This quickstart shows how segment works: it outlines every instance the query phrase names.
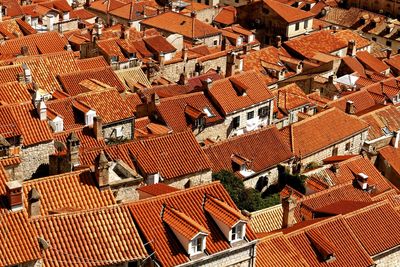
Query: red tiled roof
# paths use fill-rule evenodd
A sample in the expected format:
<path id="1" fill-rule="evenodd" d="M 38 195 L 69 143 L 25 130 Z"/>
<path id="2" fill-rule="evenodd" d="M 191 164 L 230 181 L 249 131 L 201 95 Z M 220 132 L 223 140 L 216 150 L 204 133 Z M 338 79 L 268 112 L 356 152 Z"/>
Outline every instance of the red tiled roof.
<path id="1" fill-rule="evenodd" d="M 230 25 L 234 23 L 235 23 L 237 14 L 236 8 L 232 6 L 228 6 L 226 7 L 222 7 L 222 8 L 219 13 L 215 16 L 214 21 L 215 22 L 220 23 L 226 25 Z"/>
<path id="2" fill-rule="evenodd" d="M 336 100 L 332 101 L 328 104 L 328 106 L 337 108 L 344 112 L 346 111 L 346 103 L 348 100 L 353 101 L 355 109 L 355 114 L 359 114 L 377 105 L 374 99 L 371 95 L 367 90 L 361 90 L 344 96 Z"/>
<path id="3" fill-rule="evenodd" d="M 116 88 L 120 92 L 124 91 L 126 88 L 124 84 L 122 84 L 117 75 L 113 71 L 110 67 L 105 67 L 107 68 L 102 68 L 92 69 L 66 74 L 60 75 L 59 80 L 62 85 L 64 90 L 70 95 L 76 95 L 90 91 L 79 84 L 84 80 L 91 79 L 95 79 L 108 85 Z"/>
<path id="4" fill-rule="evenodd" d="M 231 228 L 236 225 L 239 221 L 247 221 L 247 219 L 243 214 L 242 216 L 241 212 L 231 206 L 222 200 L 218 199 L 211 195 L 205 195 L 205 197 L 203 205 L 204 210 L 211 214 L 214 217 L 227 226 Z"/>
<path id="5" fill-rule="evenodd" d="M 28 90 L 29 86 L 23 83 L 20 83 L 17 81 L 13 82 L 12 82 L 1 84 L 0 85 L 0 101 L 10 104 L 25 102 L 30 101 L 32 98 Z"/>
<path id="6" fill-rule="evenodd" d="M 379 203 L 365 207 L 345 216 L 345 221 L 370 256 L 373 256 L 391 249 L 400 245 L 400 227 L 398 223 L 400 219 L 400 214 L 386 201 L 384 201 Z"/>
<path id="7" fill-rule="evenodd" d="M 364 66 L 354 57 L 347 56 L 342 59 L 344 64 L 348 67 L 349 67 L 351 71 L 356 72 L 361 76 L 364 77 L 366 77 Z"/>
<path id="8" fill-rule="evenodd" d="M 203 38 L 208 36 L 212 36 L 219 35 L 220 31 L 210 25 L 200 21 L 201 20 L 191 18 L 190 16 L 187 16 L 173 12 L 167 12 L 151 18 L 145 19 L 139 22 L 147 27 L 152 27 L 163 30 L 173 33 L 177 33 L 182 35 L 187 38 Z"/>
<path id="9" fill-rule="evenodd" d="M 245 134 L 212 144 L 203 149 L 209 158 L 212 164 L 212 169 L 214 173 L 224 169 L 229 170 L 233 170 L 231 157 L 233 153 L 251 160 L 251 169 L 256 172 L 260 172 L 268 169 L 290 159 L 292 156 L 290 149 L 285 143 L 275 127 L 268 127 L 263 129 Z"/>
<path id="10" fill-rule="evenodd" d="M 142 192 L 143 192 L 152 196 L 155 196 L 162 195 L 174 192 L 181 190 L 180 189 L 161 183 L 156 183 L 158 184 L 154 184 L 140 187 L 135 190 Z"/>
<path id="11" fill-rule="evenodd" d="M 54 133 L 54 140 L 66 144 L 67 140 L 67 139 L 72 132 L 74 132 L 78 138 L 80 142 L 80 150 L 83 151 L 92 149 L 97 148 L 101 148 L 106 146 L 104 139 L 97 140 L 94 136 L 93 129 L 88 127 L 81 127 L 83 128 L 73 129 L 69 131 L 64 131 L 60 133 Z"/>
<path id="12" fill-rule="evenodd" d="M 245 108 L 247 108 L 255 104 L 259 104 L 274 97 L 272 94 L 264 83 L 260 78 L 255 71 L 247 71 L 240 74 L 216 81 L 212 83 L 209 92 L 212 98 L 221 109 L 225 115 L 239 110 Z M 246 92 L 239 96 L 236 90 L 242 90 Z"/>
<path id="13" fill-rule="evenodd" d="M 17 212 L 11 212 L 4 209 L 0 209 L 0 220 L 1 224 L 0 237 L 1 242 L 0 245 L 0 266 L 12 266 L 37 260 L 41 258 L 41 253 L 37 239 L 37 235 L 34 228 L 29 223 L 27 214 L 23 211 Z"/>
<path id="14" fill-rule="evenodd" d="M 291 23 L 308 19 L 314 17 L 314 14 L 309 12 L 298 9 L 274 0 L 263 0 L 263 3 L 269 7 L 282 18 L 288 23 Z"/>
<path id="15" fill-rule="evenodd" d="M 85 20 L 88 19 L 95 18 L 96 16 L 95 14 L 91 12 L 86 9 L 75 9 L 70 12 L 70 18 L 77 18 Z"/>
<path id="16" fill-rule="evenodd" d="M 291 145 L 293 154 L 304 157 L 310 155 L 339 142 L 356 134 L 367 130 L 368 126 L 366 123 L 359 119 L 348 115 L 336 108 L 332 108 L 326 111 L 325 111 L 299 122 L 289 126 L 290 130 L 289 131 L 290 135 L 288 141 Z"/>
<path id="17" fill-rule="evenodd" d="M 108 66 L 108 64 L 102 56 L 98 56 L 98 57 L 89 58 L 76 60 L 76 62 L 80 70 L 86 70 L 100 68 L 104 68 Z"/>
<path id="18" fill-rule="evenodd" d="M 33 104 L 29 102 L 24 103 L 16 104 L 10 106 L 10 110 L 11 110 L 14 117 L 17 125 L 21 132 L 23 137 L 23 145 L 28 146 L 36 144 L 50 141 L 53 139 L 48 123 L 45 121 L 41 121 Z"/>
<path id="19" fill-rule="evenodd" d="M 360 118 L 364 120 L 370 126 L 368 134 L 368 140 L 372 140 L 384 136 L 385 134 L 382 129 L 387 126 L 387 130 L 392 132 L 400 129 L 400 111 L 393 106 L 388 106 L 383 108 L 373 111 L 362 116 Z"/>
<path id="20" fill-rule="evenodd" d="M 217 182 L 199 186 L 193 188 L 151 198 L 141 201 L 130 203 L 129 207 L 138 226 L 143 234 L 145 241 L 150 241 L 149 246 L 155 253 L 155 257 L 162 265 L 167 267 L 182 264 L 190 261 L 189 257 L 177 239 L 173 234 L 163 223 L 160 214 L 163 204 L 171 205 L 203 227 L 209 232 L 206 243 L 207 252 L 211 255 L 230 248 L 230 244 L 222 234 L 215 222 L 211 221 L 202 206 L 203 199 L 205 194 L 219 199 L 236 212 L 239 213 L 235 205 L 222 185 Z M 253 232 L 247 227 L 246 236 L 250 242 L 255 239 Z"/>
<path id="21" fill-rule="evenodd" d="M 356 57 L 366 68 L 376 72 L 380 73 L 389 69 L 389 66 L 388 66 L 384 63 L 366 51 L 360 51 L 356 53 Z"/>
<path id="22" fill-rule="evenodd" d="M 328 54 L 339 50 L 347 47 L 347 42 L 343 39 L 333 34 L 332 30 L 323 30 L 315 32 L 308 35 L 302 36 L 285 42 L 284 45 L 287 48 L 297 53 L 306 58 L 313 58 L 317 52 Z"/>
<path id="23" fill-rule="evenodd" d="M 41 205 L 40 210 L 42 215 L 47 215 L 53 211 L 71 208 L 78 210 L 85 210 L 108 206 L 116 203 L 111 190 L 106 190 L 100 191 L 96 184 L 95 178 L 93 173 L 86 169 L 44 178 L 28 181 L 23 183 L 24 205 L 28 207 L 28 195 L 30 190 L 34 188 L 39 192 L 41 199 Z"/>
<path id="24" fill-rule="evenodd" d="M 185 114 L 185 110 L 188 106 L 194 108 L 204 114 L 206 121 L 206 126 L 210 126 L 216 123 L 219 123 L 223 121 L 223 119 L 217 110 L 213 106 L 210 101 L 206 98 L 203 92 L 195 93 L 160 99 L 160 104 L 156 105 L 156 109 L 161 116 L 165 123 L 173 130 L 177 132 L 184 131 L 193 126 L 194 121 L 189 121 Z M 209 118 L 203 109 L 208 108 L 213 115 Z"/>
<path id="25" fill-rule="evenodd" d="M 20 5 L 18 1 L 14 0 L 3 0 L 1 4 L 7 8 L 7 16 L 12 17 L 16 17 L 24 15 Z"/>
<path id="26" fill-rule="evenodd" d="M 394 172 L 399 173 L 400 173 L 400 149 L 392 147 L 390 145 L 383 148 L 379 149 L 379 153 L 382 158 L 387 161 L 389 165 L 390 165 Z M 397 187 L 400 183 L 400 180 L 399 183 L 396 183 Z"/>
<path id="27" fill-rule="evenodd" d="M 158 36 L 154 36 L 143 38 L 143 40 L 146 44 L 146 45 L 150 47 L 152 51 L 155 51 L 159 53 L 171 53 L 176 51 L 177 49 L 165 39 L 166 38 L 160 35 Z"/>
<path id="28" fill-rule="evenodd" d="M 346 30 L 342 30 L 335 33 L 335 37 L 336 36 L 342 39 L 347 42 L 351 41 L 355 41 L 356 47 L 358 49 L 359 49 L 363 48 L 372 44 L 372 42 L 358 34 L 358 33 L 352 31 L 348 29 Z"/>
<path id="29" fill-rule="evenodd" d="M 304 92 L 296 83 L 291 83 L 293 84 L 290 84 L 273 91 L 273 95 L 277 96 L 276 100 L 278 107 L 279 108 L 285 111 L 287 111 L 301 107 L 305 105 L 311 105 L 310 101 L 308 100 L 307 96 Z"/>
<path id="30" fill-rule="evenodd" d="M 46 240 L 51 246 L 43 252 L 45 266 L 69 266 L 73 265 L 90 266 L 115 265 L 127 262 L 142 260 L 148 255 L 142 242 L 131 215 L 127 207 L 115 206 L 104 208 L 43 217 L 38 217 L 32 220 L 32 224 L 37 230 L 38 234 Z M 72 242 L 71 235 L 74 237 Z"/>

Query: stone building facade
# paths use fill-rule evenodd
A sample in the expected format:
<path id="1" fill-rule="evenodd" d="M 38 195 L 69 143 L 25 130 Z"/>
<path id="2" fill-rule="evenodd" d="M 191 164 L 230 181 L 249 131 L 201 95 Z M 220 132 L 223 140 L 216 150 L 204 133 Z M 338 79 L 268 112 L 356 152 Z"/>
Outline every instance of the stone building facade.
<path id="1" fill-rule="evenodd" d="M 46 174 L 47 174 L 46 170 L 48 169 L 49 159 L 49 155 L 54 153 L 54 141 L 50 141 L 52 142 L 42 143 L 37 145 L 26 147 L 22 147 L 20 154 L 21 162 L 19 167 L 22 174 L 24 180 L 29 179 L 35 174 L 35 176 L 42 174 L 42 170 Z"/>

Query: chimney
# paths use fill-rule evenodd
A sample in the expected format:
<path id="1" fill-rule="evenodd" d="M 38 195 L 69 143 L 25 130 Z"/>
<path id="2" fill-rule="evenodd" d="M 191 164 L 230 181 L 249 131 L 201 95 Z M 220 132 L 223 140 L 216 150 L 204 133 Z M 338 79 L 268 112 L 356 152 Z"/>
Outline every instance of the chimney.
<path id="1" fill-rule="evenodd" d="M 162 52 L 160 52 L 159 57 L 159 64 L 161 71 L 164 67 L 165 59 L 165 54 Z"/>
<path id="2" fill-rule="evenodd" d="M 333 74 L 329 76 L 328 79 L 328 83 L 330 84 L 334 84 L 334 86 L 337 82 L 336 81 L 337 78 L 335 74 Z"/>
<path id="3" fill-rule="evenodd" d="M 65 46 L 65 50 L 68 51 L 72 51 L 72 48 L 70 44 L 66 44 Z"/>
<path id="4" fill-rule="evenodd" d="M 103 139 L 103 129 L 102 118 L 99 116 L 95 116 L 94 119 L 93 126 L 93 130 L 96 140 L 100 140 Z"/>
<path id="5" fill-rule="evenodd" d="M 211 78 L 206 78 L 208 79 L 201 80 L 202 85 L 203 89 L 205 92 L 209 90 L 213 81 L 212 80 Z"/>
<path id="6" fill-rule="evenodd" d="M 39 115 L 40 120 L 42 121 L 46 121 L 47 119 L 47 108 L 45 103 L 43 99 L 41 99 L 37 107 L 37 111 Z"/>
<path id="7" fill-rule="evenodd" d="M 295 222 L 294 212 L 296 207 L 296 200 L 293 198 L 292 193 L 291 191 L 289 195 L 289 196 L 286 197 L 282 199 L 282 205 L 283 213 L 282 226 L 283 230 L 285 228 L 291 227 Z"/>
<path id="8" fill-rule="evenodd" d="M 55 21 L 54 15 L 51 14 L 47 14 L 47 30 L 49 31 L 53 31 L 54 29 L 54 21 L 55 23 L 54 19 Z"/>
<path id="9" fill-rule="evenodd" d="M 349 100 L 347 100 L 346 103 L 345 111 L 346 113 L 351 115 L 355 114 L 355 106 L 353 101 Z"/>
<path id="10" fill-rule="evenodd" d="M 76 166 L 80 165 L 79 152 L 80 145 L 80 141 L 77 136 L 75 132 L 73 132 L 68 136 L 67 141 L 67 152 L 68 160 L 70 164 L 70 169 L 73 170 L 74 166 Z"/>
<path id="11" fill-rule="evenodd" d="M 398 148 L 399 147 L 400 131 L 396 131 L 394 134 L 394 136 L 392 138 L 391 143 L 394 148 Z"/>
<path id="12" fill-rule="evenodd" d="M 24 63 L 22 66 L 23 70 L 24 80 L 25 83 L 31 83 L 32 81 L 31 71 L 28 66 Z"/>
<path id="13" fill-rule="evenodd" d="M 24 78 L 24 74 L 22 73 L 18 73 L 17 76 L 17 81 L 21 83 L 23 83 L 25 79 Z"/>
<path id="14" fill-rule="evenodd" d="M 28 194 L 28 213 L 29 217 L 41 216 L 40 207 L 40 195 L 36 188 L 32 188 Z"/>
<path id="15" fill-rule="evenodd" d="M 186 63 L 188 59 L 188 50 L 185 46 L 182 50 L 182 54 L 183 62 Z"/>
<path id="16" fill-rule="evenodd" d="M 348 43 L 347 54 L 349 56 L 354 57 L 356 54 L 356 44 L 354 40 L 350 40 Z"/>
<path id="17" fill-rule="evenodd" d="M 222 36 L 221 47 L 221 51 L 225 51 L 227 48 L 227 43 L 226 36 Z"/>
<path id="18" fill-rule="evenodd" d="M 235 74 L 235 69 L 236 53 L 234 52 L 232 52 L 227 55 L 226 73 L 226 77 L 229 77 Z"/>
<path id="19" fill-rule="evenodd" d="M 104 151 L 101 151 L 100 155 L 97 157 L 95 167 L 95 174 L 97 182 L 98 185 L 100 190 L 108 189 L 109 187 L 109 168 L 110 166 L 108 161 L 105 155 Z"/>
<path id="20" fill-rule="evenodd" d="M 390 59 L 392 52 L 393 51 L 389 48 L 387 48 L 386 51 L 386 58 L 389 59 Z"/>
<path id="21" fill-rule="evenodd" d="M 158 95 L 156 94 L 158 93 L 153 93 L 155 94 L 152 94 L 151 98 L 151 102 L 155 104 L 155 105 L 159 105 L 160 103 L 160 99 Z"/>
<path id="22" fill-rule="evenodd" d="M 340 174 L 339 173 L 340 168 L 338 163 L 333 163 L 331 167 L 330 168 L 331 171 L 336 175 Z"/>
<path id="23" fill-rule="evenodd" d="M 186 85 L 188 82 L 188 78 L 185 72 L 183 73 L 181 73 L 180 76 L 178 83 L 180 85 Z"/>
<path id="24" fill-rule="evenodd" d="M 22 46 L 21 49 L 21 55 L 24 56 L 28 56 L 29 54 L 29 50 L 27 46 Z"/>
<path id="25" fill-rule="evenodd" d="M 3 20 L 3 6 L 1 2 L 0 4 L 0 22 L 4 21 Z"/>
<path id="26" fill-rule="evenodd" d="M 279 35 L 278 34 L 275 38 L 275 42 L 274 46 L 277 48 L 280 48 L 282 44 L 282 37 Z"/>
<path id="27" fill-rule="evenodd" d="M 9 209 L 12 211 L 18 211 L 23 209 L 22 192 L 22 183 L 19 181 L 9 181 L 11 182 L 6 182 L 6 193 L 8 201 Z"/>
<path id="28" fill-rule="evenodd" d="M 367 190 L 368 188 L 368 175 L 367 175 L 363 173 L 358 173 L 356 176 L 357 181 L 360 186 L 362 190 Z"/>

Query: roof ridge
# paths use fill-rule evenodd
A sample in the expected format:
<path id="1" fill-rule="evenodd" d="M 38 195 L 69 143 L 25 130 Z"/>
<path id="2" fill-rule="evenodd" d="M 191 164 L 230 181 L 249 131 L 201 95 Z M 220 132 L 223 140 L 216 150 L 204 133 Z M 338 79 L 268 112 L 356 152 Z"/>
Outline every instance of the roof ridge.
<path id="1" fill-rule="evenodd" d="M 35 184 L 39 182 L 53 179 L 62 178 L 69 176 L 72 176 L 73 174 L 86 172 L 86 171 L 90 170 L 89 168 L 86 168 L 82 169 L 70 172 L 60 174 L 49 176 L 44 177 L 36 179 L 24 181 L 23 184 L 25 184 L 30 185 Z"/>
<path id="2" fill-rule="evenodd" d="M 133 200 L 122 203 L 121 205 L 127 206 L 134 205 L 138 203 L 143 203 L 156 201 L 160 199 L 166 198 L 174 195 L 187 194 L 189 194 L 187 192 L 195 191 L 200 190 L 204 188 L 215 187 L 213 186 L 222 185 L 219 181 L 212 181 L 212 182 L 205 184 L 203 184 L 188 188 L 184 190 L 180 190 L 160 195 L 154 196 L 144 199 L 137 201 L 138 200 Z"/>
<path id="3" fill-rule="evenodd" d="M 331 107 L 327 109 L 312 116 L 304 119 L 304 120 L 299 121 L 293 124 L 290 125 L 293 126 L 298 126 L 312 120 L 312 119 L 316 119 L 319 118 L 324 115 L 330 112 L 332 112 L 336 110 L 339 110 L 335 107 Z"/>
<path id="4" fill-rule="evenodd" d="M 343 215 L 346 220 L 348 218 L 354 216 L 374 208 L 386 205 L 388 204 L 389 205 L 394 209 L 394 207 L 393 207 L 388 199 L 386 199 L 379 201 L 375 202 L 371 202 L 371 204 L 366 206 L 366 207 L 361 208 Z"/>
<path id="5" fill-rule="evenodd" d="M 204 92 L 202 91 L 198 91 L 200 92 L 196 92 L 185 94 L 177 95 L 169 97 L 163 98 L 160 99 L 160 102 L 165 102 L 174 100 L 178 99 L 187 98 L 191 97 L 191 96 L 204 95 Z"/>
<path id="6" fill-rule="evenodd" d="M 338 220 L 343 219 L 343 215 L 341 214 L 330 217 L 325 217 L 320 219 L 322 220 L 316 219 L 313 220 L 319 220 L 316 222 L 305 226 L 285 234 L 285 236 L 290 236 L 295 235 L 306 232 L 307 231 L 311 229 L 316 228 L 319 226 Z M 296 225 L 295 223 L 294 227 Z M 289 229 L 291 228 L 286 228 Z"/>

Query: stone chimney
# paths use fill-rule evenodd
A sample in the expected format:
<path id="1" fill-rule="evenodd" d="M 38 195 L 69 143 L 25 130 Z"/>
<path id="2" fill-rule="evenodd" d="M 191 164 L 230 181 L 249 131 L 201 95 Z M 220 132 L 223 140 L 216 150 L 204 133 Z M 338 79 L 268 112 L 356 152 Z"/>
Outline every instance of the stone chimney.
<path id="1" fill-rule="evenodd" d="M 41 204 L 40 203 L 40 195 L 36 188 L 32 188 L 28 194 L 28 213 L 29 217 L 41 216 L 40 208 Z"/>
<path id="2" fill-rule="evenodd" d="M 9 209 L 12 211 L 18 211 L 23 209 L 22 192 L 22 183 L 19 181 L 9 181 L 11 182 L 6 182 L 6 193 L 8 201 Z"/>
<path id="3" fill-rule="evenodd" d="M 165 53 L 161 52 L 160 51 L 159 58 L 159 64 L 161 71 L 164 67 L 165 61 Z"/>
<path id="4" fill-rule="evenodd" d="M 232 52 L 227 55 L 226 73 L 226 77 L 229 77 L 235 74 L 235 69 L 236 57 L 236 53 Z"/>
<path id="5" fill-rule="evenodd" d="M 394 148 L 398 148 L 399 147 L 400 131 L 396 131 L 394 134 L 394 136 L 392 138 L 391 143 Z"/>
<path id="6" fill-rule="evenodd" d="M 330 168 L 331 171 L 336 175 L 340 174 L 339 173 L 340 168 L 338 163 L 333 163 L 331 167 Z"/>
<path id="7" fill-rule="evenodd" d="M 25 83 L 31 83 L 32 81 L 31 71 L 27 65 L 25 64 L 22 65 L 23 70 L 24 80 Z"/>
<path id="8" fill-rule="evenodd" d="M 183 62 L 186 63 L 188 59 L 188 50 L 185 46 L 182 50 L 182 54 Z"/>
<path id="9" fill-rule="evenodd" d="M 155 94 L 152 94 L 151 98 L 151 102 L 155 104 L 155 105 L 159 105 L 160 103 L 160 99 L 157 93 L 153 93 Z"/>
<path id="10" fill-rule="evenodd" d="M 103 129 L 102 118 L 100 116 L 96 116 L 94 117 L 93 128 L 94 135 L 97 141 L 103 139 Z"/>
<path id="11" fill-rule="evenodd" d="M 100 190 L 103 190 L 109 188 L 109 168 L 110 166 L 108 161 L 105 155 L 104 151 L 101 151 L 100 155 L 97 157 L 95 165 L 95 174 L 97 183 Z"/>
<path id="12" fill-rule="evenodd" d="M 37 109 L 37 112 L 41 121 L 46 121 L 47 119 L 47 107 L 44 100 L 42 99 L 41 99 L 36 109 Z"/>
<path id="13" fill-rule="evenodd" d="M 347 100 L 346 103 L 345 111 L 346 113 L 351 115 L 355 114 L 355 106 L 353 101 L 349 100 Z"/>
<path id="14" fill-rule="evenodd" d="M 337 76 L 334 74 L 333 74 L 329 76 L 328 79 L 328 83 L 330 84 L 334 84 L 335 85 L 337 83 L 336 78 L 337 80 Z"/>
<path id="15" fill-rule="evenodd" d="M 74 166 L 76 166 L 80 165 L 79 152 L 80 145 L 80 141 L 77 136 L 75 132 L 73 132 L 68 136 L 67 141 L 67 152 L 68 160 L 70 164 L 70 169 L 73 170 Z"/>
<path id="16" fill-rule="evenodd" d="M 178 84 L 182 85 L 186 85 L 188 82 L 188 78 L 185 72 L 183 73 L 181 73 L 180 76 L 178 83 Z"/>
<path id="17" fill-rule="evenodd" d="M 388 48 L 386 50 L 386 58 L 389 59 L 390 59 L 392 53 L 392 49 Z"/>
<path id="18" fill-rule="evenodd" d="M 360 186 L 362 190 L 367 190 L 368 188 L 368 175 L 367 175 L 363 173 L 358 173 L 356 176 L 357 181 Z"/>
<path id="19" fill-rule="evenodd" d="M 275 38 L 274 45 L 276 48 L 280 48 L 282 45 L 282 37 L 279 35 L 278 34 Z"/>
<path id="20" fill-rule="evenodd" d="M 356 44 L 354 40 L 350 40 L 348 43 L 347 54 L 349 56 L 354 57 L 356 54 Z"/>
<path id="21" fill-rule="evenodd" d="M 27 46 L 22 46 L 21 49 L 21 55 L 24 56 L 28 56 L 29 54 L 29 50 Z"/>
<path id="22" fill-rule="evenodd" d="M 221 51 L 225 51 L 227 48 L 227 41 L 225 36 L 222 36 L 221 47 Z"/>
<path id="23" fill-rule="evenodd" d="M 209 90 L 213 81 L 211 78 L 206 78 L 208 79 L 201 80 L 202 85 L 203 89 L 205 92 Z"/>
<path id="24" fill-rule="evenodd" d="M 47 14 L 47 27 L 48 31 L 53 31 L 54 29 L 55 18 L 54 15 L 50 14 Z"/>
<path id="25" fill-rule="evenodd" d="M 285 228 L 291 227 L 295 222 L 294 212 L 296 207 L 296 201 L 292 195 L 292 192 L 290 192 L 290 195 L 282 199 L 283 218 L 282 219 L 282 226 L 283 230 Z"/>

